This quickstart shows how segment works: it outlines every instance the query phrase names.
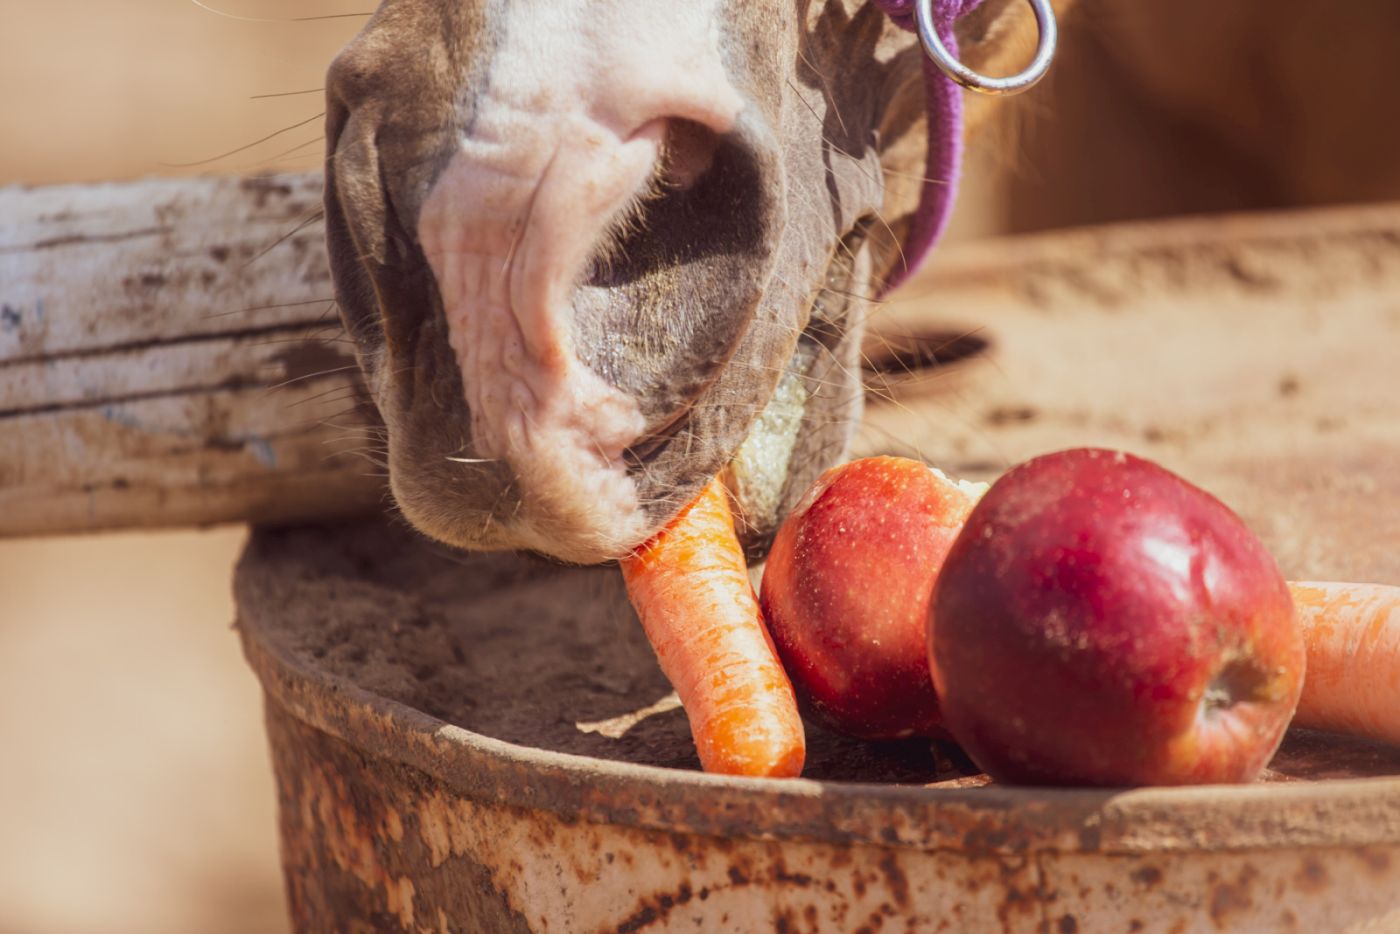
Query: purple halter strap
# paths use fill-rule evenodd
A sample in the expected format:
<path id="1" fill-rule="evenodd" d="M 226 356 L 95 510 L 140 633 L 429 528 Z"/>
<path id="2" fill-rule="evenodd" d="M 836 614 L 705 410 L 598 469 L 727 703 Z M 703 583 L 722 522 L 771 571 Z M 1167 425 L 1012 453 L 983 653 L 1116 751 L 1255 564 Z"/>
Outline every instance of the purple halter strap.
<path id="1" fill-rule="evenodd" d="M 903 247 L 904 266 L 893 271 L 883 291 L 887 292 L 908 279 L 920 267 L 946 227 L 955 200 L 963 156 L 962 129 L 962 90 L 929 59 L 921 55 L 924 70 L 928 136 L 927 157 L 921 199 Z M 957 48 L 952 28 L 956 19 L 976 8 L 982 0 L 932 0 L 940 37 L 950 52 L 956 56 Z M 874 4 L 906 30 L 916 31 L 913 0 L 873 0 Z"/>

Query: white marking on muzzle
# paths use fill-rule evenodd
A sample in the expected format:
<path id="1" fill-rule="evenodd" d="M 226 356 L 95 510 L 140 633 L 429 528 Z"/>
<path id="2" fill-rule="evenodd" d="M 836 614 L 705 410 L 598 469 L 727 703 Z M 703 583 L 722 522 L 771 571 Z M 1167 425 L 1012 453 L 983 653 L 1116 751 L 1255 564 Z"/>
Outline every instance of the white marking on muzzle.
<path id="1" fill-rule="evenodd" d="M 638 544 L 649 528 L 622 455 L 646 428 L 637 400 L 613 387 L 581 362 L 573 344 L 573 292 L 601 237 L 649 184 L 671 119 L 693 120 L 721 134 L 730 128 L 742 104 L 720 64 L 715 0 L 679 3 L 638 0 L 518 0 L 504 6 L 504 23 L 468 128 L 457 151 L 423 203 L 418 235 L 438 283 L 470 410 L 475 454 L 507 461 L 518 478 L 519 513 L 500 517 L 528 546 L 572 560 L 593 561 L 621 554 Z"/>

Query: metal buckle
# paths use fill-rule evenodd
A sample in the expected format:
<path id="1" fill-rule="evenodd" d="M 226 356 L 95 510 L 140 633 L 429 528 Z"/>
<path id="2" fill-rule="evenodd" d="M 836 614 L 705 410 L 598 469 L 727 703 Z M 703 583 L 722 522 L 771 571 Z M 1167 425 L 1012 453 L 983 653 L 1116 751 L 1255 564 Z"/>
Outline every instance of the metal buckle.
<path id="1" fill-rule="evenodd" d="M 949 53 L 937 31 L 933 14 L 933 0 L 915 0 L 915 16 L 918 33 L 928 57 L 951 79 L 969 90 L 995 96 L 1011 95 L 1027 90 L 1043 78 L 1052 63 L 1056 49 L 1058 34 L 1056 19 L 1050 0 L 1029 0 L 1038 24 L 1039 40 L 1035 55 L 1030 64 L 1021 73 L 1000 78 L 981 75 L 964 65 Z"/>

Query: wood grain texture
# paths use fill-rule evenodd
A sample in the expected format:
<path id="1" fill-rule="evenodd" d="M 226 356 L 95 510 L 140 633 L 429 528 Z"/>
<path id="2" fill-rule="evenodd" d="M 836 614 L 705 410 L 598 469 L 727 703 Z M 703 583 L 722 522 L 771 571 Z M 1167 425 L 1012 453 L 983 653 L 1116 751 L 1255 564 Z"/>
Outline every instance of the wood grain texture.
<path id="1" fill-rule="evenodd" d="M 0 407 L 0 534 L 14 535 L 317 517 L 364 510 L 383 496 L 377 468 L 357 455 L 367 421 L 350 346 L 342 339 L 321 237 L 319 176 L 145 181 L 125 184 L 0 189 Z"/>

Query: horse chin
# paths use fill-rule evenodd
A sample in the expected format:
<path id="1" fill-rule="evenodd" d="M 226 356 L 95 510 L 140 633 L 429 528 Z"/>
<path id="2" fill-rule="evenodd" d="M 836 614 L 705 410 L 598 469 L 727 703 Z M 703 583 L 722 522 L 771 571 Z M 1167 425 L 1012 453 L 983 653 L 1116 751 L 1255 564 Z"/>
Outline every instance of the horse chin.
<path id="1" fill-rule="evenodd" d="M 810 395 L 804 378 L 814 359 L 815 352 L 811 343 L 800 342 L 789 362 L 777 387 L 727 467 L 724 478 L 733 495 L 741 525 L 763 541 L 775 533 L 785 514 L 785 493 L 790 479 L 800 465 L 795 463 L 800 435 L 807 418 Z"/>

